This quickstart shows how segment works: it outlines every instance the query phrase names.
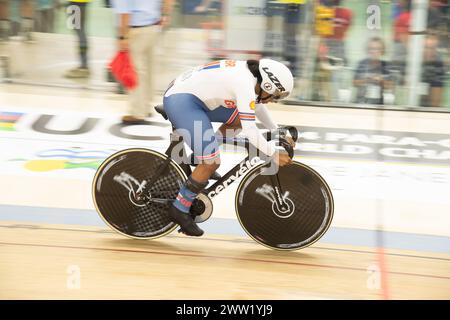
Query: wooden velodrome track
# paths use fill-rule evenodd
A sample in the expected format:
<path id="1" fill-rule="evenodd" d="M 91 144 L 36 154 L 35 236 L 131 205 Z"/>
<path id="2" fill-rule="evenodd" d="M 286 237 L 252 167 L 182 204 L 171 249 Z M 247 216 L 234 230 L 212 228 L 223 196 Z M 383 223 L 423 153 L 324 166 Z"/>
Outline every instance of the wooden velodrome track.
<path id="1" fill-rule="evenodd" d="M 50 224 L 46 225 L 0 222 L 0 299 L 383 299 L 450 299 L 450 255 L 420 252 L 389 250 L 384 251 L 385 274 L 376 273 L 379 256 L 374 248 L 334 245 L 319 243 L 300 251 L 284 252 L 269 250 L 246 238 L 206 235 L 200 238 L 191 238 L 175 233 L 157 240 L 142 241 L 125 238 L 105 228 Z M 74 266 L 78 271 L 79 287 L 68 286 Z"/>

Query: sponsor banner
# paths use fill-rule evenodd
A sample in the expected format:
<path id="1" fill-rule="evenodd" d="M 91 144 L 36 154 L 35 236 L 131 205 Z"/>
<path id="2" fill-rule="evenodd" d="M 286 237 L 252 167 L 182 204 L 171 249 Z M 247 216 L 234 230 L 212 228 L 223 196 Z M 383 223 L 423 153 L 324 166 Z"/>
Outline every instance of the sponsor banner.
<path id="1" fill-rule="evenodd" d="M 299 130 L 300 142 L 296 154 L 323 157 L 329 157 L 347 159 L 359 159 L 377 161 L 405 162 L 410 163 L 450 165 L 450 135 L 446 134 L 439 134 L 408 132 L 384 131 L 353 129 L 323 128 L 300 126 L 296 128 Z"/>

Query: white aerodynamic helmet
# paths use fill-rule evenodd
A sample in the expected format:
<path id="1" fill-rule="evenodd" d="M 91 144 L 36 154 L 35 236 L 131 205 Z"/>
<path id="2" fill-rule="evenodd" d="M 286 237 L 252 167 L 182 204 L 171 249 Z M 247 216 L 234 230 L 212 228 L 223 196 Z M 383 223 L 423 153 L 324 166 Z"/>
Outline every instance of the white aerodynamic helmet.
<path id="1" fill-rule="evenodd" d="M 293 89 L 294 81 L 293 76 L 291 72 L 288 67 L 281 63 L 277 61 L 270 59 L 261 59 L 259 62 L 259 69 L 262 79 L 261 88 L 266 92 L 272 95 L 274 100 L 280 100 L 285 98 L 289 96 Z"/>

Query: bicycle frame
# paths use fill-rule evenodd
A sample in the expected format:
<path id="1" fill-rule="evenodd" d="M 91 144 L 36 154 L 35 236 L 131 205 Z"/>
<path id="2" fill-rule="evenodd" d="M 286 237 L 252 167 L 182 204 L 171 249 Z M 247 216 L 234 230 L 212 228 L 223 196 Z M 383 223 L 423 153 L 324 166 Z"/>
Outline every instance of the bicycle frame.
<path id="1" fill-rule="evenodd" d="M 210 199 L 211 199 L 218 195 L 230 185 L 260 163 L 261 158 L 257 156 L 250 158 L 250 152 L 249 154 L 250 144 L 247 138 L 232 138 L 222 137 L 222 144 L 227 144 L 235 146 L 243 145 L 247 152 L 247 156 L 239 163 L 237 164 L 218 180 L 204 191 Z M 280 208 L 283 208 L 287 205 L 282 196 L 283 192 L 279 181 L 278 174 L 270 177 L 275 191 L 277 201 Z M 168 157 L 168 159 L 171 159 L 171 154 L 174 148 L 178 146 L 179 143 L 183 143 L 183 138 L 175 133 L 171 133 L 171 143 L 165 153 Z M 191 157 L 186 156 L 184 145 L 182 147 L 182 163 L 177 163 L 189 174 L 192 172 L 190 166 L 195 164 L 190 163 Z"/>

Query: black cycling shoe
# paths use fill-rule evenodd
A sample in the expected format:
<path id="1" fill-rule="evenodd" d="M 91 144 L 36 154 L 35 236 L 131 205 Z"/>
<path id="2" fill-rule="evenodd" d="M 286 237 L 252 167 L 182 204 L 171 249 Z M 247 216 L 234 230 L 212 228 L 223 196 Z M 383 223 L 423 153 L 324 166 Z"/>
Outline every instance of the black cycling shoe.
<path id="1" fill-rule="evenodd" d="M 181 227 L 181 231 L 185 234 L 189 236 L 202 236 L 204 233 L 204 231 L 198 227 L 196 223 L 193 220 L 190 214 L 187 214 L 181 211 L 172 205 L 169 209 L 168 214 L 170 219 Z"/>

